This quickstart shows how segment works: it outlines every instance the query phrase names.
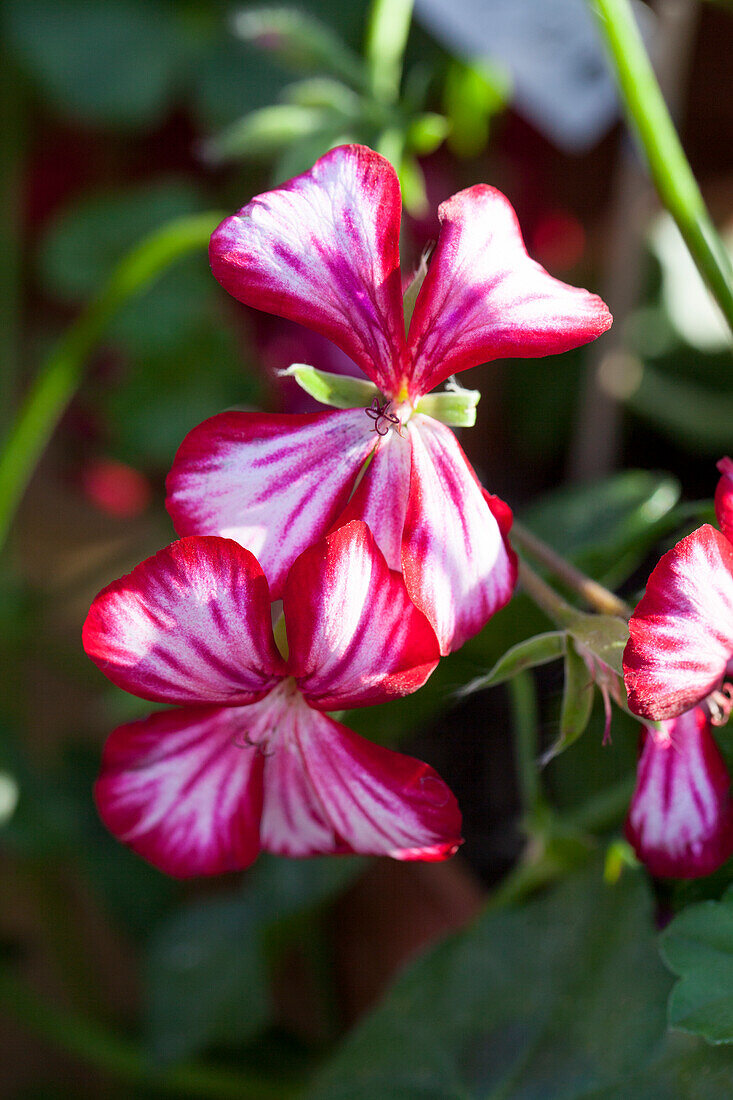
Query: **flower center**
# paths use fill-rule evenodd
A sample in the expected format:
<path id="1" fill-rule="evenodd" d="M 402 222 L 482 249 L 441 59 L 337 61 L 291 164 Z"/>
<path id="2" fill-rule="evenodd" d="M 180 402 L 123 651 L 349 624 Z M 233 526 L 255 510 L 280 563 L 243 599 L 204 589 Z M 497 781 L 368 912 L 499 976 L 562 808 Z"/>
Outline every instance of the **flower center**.
<path id="1" fill-rule="evenodd" d="M 376 395 L 371 406 L 365 410 L 367 416 L 374 421 L 373 430 L 382 437 L 386 436 L 393 427 L 402 436 L 401 429 L 407 422 L 414 411 L 412 405 L 406 400 L 395 403 L 389 398 L 382 403 Z"/>

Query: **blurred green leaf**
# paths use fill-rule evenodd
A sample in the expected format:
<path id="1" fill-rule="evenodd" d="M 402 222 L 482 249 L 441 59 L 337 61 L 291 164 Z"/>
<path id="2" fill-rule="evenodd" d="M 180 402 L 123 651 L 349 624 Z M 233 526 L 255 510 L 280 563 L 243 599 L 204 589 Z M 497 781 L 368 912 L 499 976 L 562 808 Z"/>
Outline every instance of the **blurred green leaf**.
<path id="1" fill-rule="evenodd" d="M 212 899 L 191 902 L 158 926 L 150 942 L 146 967 L 147 1026 L 149 1046 L 156 1057 L 163 1061 L 181 1060 L 214 1043 L 237 1044 L 260 1031 L 271 1019 L 269 952 L 274 932 L 279 930 L 279 948 L 293 941 L 299 920 L 338 894 L 363 870 L 364 860 L 323 858 L 305 861 L 292 861 L 263 856 L 246 876 L 243 889 Z"/>
<path id="2" fill-rule="evenodd" d="M 12 817 L 16 808 L 19 796 L 19 792 L 17 783 L 13 776 L 5 771 L 0 771 L 0 827 L 6 824 Z"/>
<path id="3" fill-rule="evenodd" d="M 703 1037 L 710 1043 L 733 1043 L 733 886 L 719 901 L 707 901 L 687 908 L 674 919 L 660 936 L 660 949 L 663 961 L 680 979 L 672 990 L 668 1007 L 669 1026 Z"/>
<path id="4" fill-rule="evenodd" d="M 733 419 L 733 394 L 722 391 L 719 386 L 706 386 L 671 376 L 654 366 L 644 365 L 639 386 L 626 402 L 631 410 L 675 442 L 703 454 L 718 455 L 729 449 L 731 437 L 730 426 Z"/>
<path id="5" fill-rule="evenodd" d="M 472 680 L 459 691 L 460 696 L 465 696 L 504 682 L 520 672 L 558 659 L 564 655 L 566 646 L 565 641 L 566 637 L 564 631 L 554 631 L 537 635 L 527 639 L 510 648 L 499 660 L 489 672 Z"/>
<path id="6" fill-rule="evenodd" d="M 190 40 L 174 6 L 155 0 L 110 0 L 97 4 L 82 0 L 5 0 L 5 20 L 10 44 L 52 103 L 66 113 L 90 122 L 129 127 L 149 125 L 161 119 L 178 72 L 187 58 Z"/>
<path id="7" fill-rule="evenodd" d="M 365 85 L 366 75 L 362 61 L 327 25 L 306 12 L 293 7 L 262 7 L 245 9 L 236 14 L 232 21 L 234 32 L 244 41 L 274 55 L 281 64 L 298 72 L 309 73 L 328 73 L 345 80 L 353 86 L 360 88 Z"/>
<path id="8" fill-rule="evenodd" d="M 352 118 L 358 117 L 363 107 L 362 101 L 356 93 L 340 81 L 324 77 L 314 77 L 288 85 L 283 91 L 282 97 L 286 102 L 305 107 L 330 108 L 335 114 Z"/>
<path id="9" fill-rule="evenodd" d="M 511 93 L 510 79 L 497 68 L 480 67 L 453 60 L 447 72 L 443 95 L 443 105 L 450 125 L 449 142 L 452 151 L 462 158 L 476 156 L 485 148 L 488 141 L 491 119 L 508 105 Z"/>
<path id="10" fill-rule="evenodd" d="M 680 485 L 671 475 L 632 469 L 588 485 L 566 486 L 544 495 L 540 501 L 523 513 L 522 520 L 536 535 L 592 576 L 613 586 L 630 574 L 657 539 L 659 521 L 670 513 L 680 498 Z"/>
<path id="11" fill-rule="evenodd" d="M 215 162 L 238 157 L 250 159 L 268 159 L 302 137 L 322 131 L 331 119 L 331 111 L 320 107 L 301 106 L 294 104 L 280 104 L 262 108 L 244 116 L 221 133 L 207 140 L 201 148 L 207 160 Z"/>
<path id="12" fill-rule="evenodd" d="M 442 144 L 450 130 L 450 123 L 444 116 L 436 113 L 428 112 L 417 116 L 408 126 L 406 146 L 418 156 L 425 156 L 433 152 Z"/>
<path id="13" fill-rule="evenodd" d="M 486 913 L 467 930 L 447 940 L 417 961 L 399 978 L 381 1005 L 355 1029 L 306 1094 L 319 1100 L 368 1100 L 381 1095 L 394 1100 L 499 1100 L 589 1100 L 649 1096 L 632 1085 L 653 1064 L 670 1084 L 675 1066 L 680 1070 L 680 1089 L 652 1094 L 686 1100 L 726 1095 L 733 1085 L 733 1055 L 712 1058 L 709 1072 L 724 1092 L 705 1091 L 687 1070 L 697 1048 L 664 1039 L 664 1002 L 670 985 L 655 955 L 651 900 L 642 876 L 629 872 L 612 889 L 604 885 L 598 865 L 572 877 L 541 899 L 518 909 Z"/>
<path id="14" fill-rule="evenodd" d="M 371 86 L 375 98 L 387 103 L 397 102 L 399 94 L 404 54 L 410 29 L 414 0 L 372 0 L 371 4 L 366 36 L 365 51 Z"/>

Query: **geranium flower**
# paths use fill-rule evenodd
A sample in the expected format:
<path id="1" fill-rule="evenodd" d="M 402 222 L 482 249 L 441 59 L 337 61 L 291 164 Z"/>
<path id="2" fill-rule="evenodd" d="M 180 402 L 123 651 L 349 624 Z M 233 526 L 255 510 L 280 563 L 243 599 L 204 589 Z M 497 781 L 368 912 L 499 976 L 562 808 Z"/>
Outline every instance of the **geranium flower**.
<path id="1" fill-rule="evenodd" d="M 356 852 L 412 860 L 441 860 L 453 854 L 459 845 L 461 821 L 455 798 L 437 774 L 424 763 L 365 741 L 324 712 L 376 703 L 412 692 L 423 684 L 439 660 L 437 641 L 425 617 L 410 603 L 400 576 L 390 572 L 366 525 L 355 521 L 303 553 L 291 568 L 283 594 L 289 656 L 284 660 L 274 641 L 268 584 L 255 556 L 231 540 L 215 537 L 185 537 L 139 565 L 132 573 L 104 589 L 94 601 L 84 628 L 85 651 L 113 683 L 145 699 L 182 705 L 114 730 L 106 745 L 95 797 L 101 817 L 111 832 L 160 869 L 178 877 L 246 868 L 262 849 L 289 856 Z"/>
<path id="2" fill-rule="evenodd" d="M 645 728 L 636 785 L 625 827 L 626 836 L 651 873 L 661 877 L 691 878 L 711 874 L 733 854 L 733 808 L 729 794 L 730 780 L 725 764 L 712 736 L 709 719 L 702 707 L 696 707 L 674 719 L 660 723 L 660 729 Z"/>
<path id="3" fill-rule="evenodd" d="M 707 523 L 683 539 L 664 555 L 650 576 L 645 593 L 629 621 L 630 637 L 624 653 L 624 677 L 631 709 L 639 715 L 656 720 L 675 717 L 709 697 L 713 719 L 719 723 L 727 719 L 731 704 L 729 689 L 721 691 L 728 668 L 733 660 L 733 546 L 732 537 L 733 464 L 727 457 L 718 464 L 722 474 L 716 493 L 716 513 L 722 532 Z"/>
<path id="4" fill-rule="evenodd" d="M 555 280 L 527 256 L 514 212 L 503 194 L 482 184 L 458 193 L 440 207 L 441 231 L 425 280 L 417 296 L 406 339 L 398 247 L 401 205 L 397 176 L 387 160 L 363 146 L 351 145 L 331 150 L 308 172 L 257 198 L 221 224 L 212 237 L 210 254 L 214 276 L 240 302 L 294 320 L 326 336 L 348 354 L 375 386 L 371 399 L 364 406 L 295 417 L 228 412 L 204 422 L 186 438 L 168 480 L 168 507 L 179 534 L 223 534 L 255 551 L 277 596 L 294 558 L 335 524 L 358 516 L 368 523 L 391 569 L 402 571 L 410 597 L 433 624 L 443 653 L 458 647 L 510 598 L 516 579 L 516 561 L 507 539 L 512 514 L 504 503 L 483 491 L 452 431 L 431 415 L 436 399 L 423 396 L 454 373 L 498 357 L 544 355 L 568 350 L 601 335 L 612 319 L 600 298 Z"/>

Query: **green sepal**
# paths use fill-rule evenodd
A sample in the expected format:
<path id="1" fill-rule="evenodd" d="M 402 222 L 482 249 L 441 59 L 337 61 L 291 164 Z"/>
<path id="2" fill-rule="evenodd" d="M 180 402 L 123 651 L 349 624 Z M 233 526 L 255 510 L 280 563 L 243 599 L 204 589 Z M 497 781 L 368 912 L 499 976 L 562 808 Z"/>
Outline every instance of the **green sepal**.
<path id="1" fill-rule="evenodd" d="M 526 670 L 558 659 L 565 654 L 565 634 L 562 630 L 537 635 L 520 642 L 506 651 L 489 672 L 472 680 L 461 689 L 458 694 L 463 697 L 483 689 L 500 684 Z"/>
<path id="2" fill-rule="evenodd" d="M 281 376 L 293 377 L 302 389 L 320 403 L 342 409 L 369 407 L 374 399 L 381 396 L 379 389 L 372 383 L 362 379 L 322 371 L 305 364 L 294 364 L 285 370 L 279 372 Z"/>
<path id="3" fill-rule="evenodd" d="M 564 688 L 560 719 L 560 734 L 555 743 L 543 754 L 541 762 L 544 766 L 557 755 L 572 745 L 584 732 L 590 719 L 593 704 L 594 684 L 591 674 L 582 656 L 578 653 L 572 638 L 568 635 L 566 640 Z"/>
<path id="4" fill-rule="evenodd" d="M 478 390 L 467 390 L 459 387 L 455 387 L 421 397 L 416 407 L 416 412 L 423 413 L 447 425 L 457 427 L 474 427 L 476 420 L 476 408 L 481 395 Z"/>

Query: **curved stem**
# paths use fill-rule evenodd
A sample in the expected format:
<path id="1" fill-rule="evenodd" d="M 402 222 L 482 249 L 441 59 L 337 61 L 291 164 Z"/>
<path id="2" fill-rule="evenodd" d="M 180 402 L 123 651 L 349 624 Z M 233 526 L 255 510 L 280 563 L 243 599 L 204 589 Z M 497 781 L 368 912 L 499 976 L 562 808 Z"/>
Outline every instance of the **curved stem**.
<path id="1" fill-rule="evenodd" d="M 16 1020 L 57 1047 L 123 1081 L 168 1095 L 198 1097 L 204 1100 L 286 1100 L 300 1092 L 292 1084 L 256 1074 L 247 1074 L 194 1063 L 157 1069 L 133 1041 L 117 1035 L 88 1019 L 47 1003 L 17 978 L 0 969 L 0 1001 Z"/>
<path id="2" fill-rule="evenodd" d="M 588 577 L 522 525 L 515 522 L 512 527 L 511 537 L 513 542 L 546 567 L 555 576 L 580 595 L 590 607 L 602 614 L 609 614 L 629 619 L 631 608 L 622 600 L 599 583 Z"/>
<path id="3" fill-rule="evenodd" d="M 634 132 L 661 200 L 676 222 L 699 270 L 733 331 L 733 271 L 728 254 L 713 225 L 675 129 L 638 29 L 629 0 L 593 0 L 590 4 L 609 53 L 627 121 Z"/>
<path id="4" fill-rule="evenodd" d="M 5 541 L 16 510 L 33 472 L 59 420 L 81 381 L 86 360 L 111 318 L 128 299 L 145 288 L 173 262 L 187 253 L 205 247 L 212 232 L 223 216 L 217 213 L 206 213 L 175 220 L 153 233 L 131 251 L 114 270 L 105 287 L 60 339 L 34 383 L 0 453 L 0 548 Z"/>

